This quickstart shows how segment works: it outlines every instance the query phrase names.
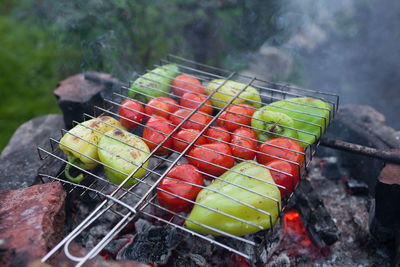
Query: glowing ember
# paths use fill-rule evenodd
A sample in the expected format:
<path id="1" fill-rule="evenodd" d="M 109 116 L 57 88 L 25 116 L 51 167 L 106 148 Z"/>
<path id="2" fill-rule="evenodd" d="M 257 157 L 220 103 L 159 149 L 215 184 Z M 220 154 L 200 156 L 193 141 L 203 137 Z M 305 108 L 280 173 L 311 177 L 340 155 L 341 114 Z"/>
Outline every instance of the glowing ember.
<path id="1" fill-rule="evenodd" d="M 247 261 L 244 257 L 234 254 L 232 254 L 230 260 L 230 262 L 226 265 L 230 266 L 235 267 L 248 267 L 249 265 Z"/>
<path id="2" fill-rule="evenodd" d="M 322 256 L 326 255 L 329 251 L 326 249 L 322 249 L 316 246 L 309 237 L 305 227 L 304 226 L 299 214 L 296 210 L 292 209 L 285 213 L 283 219 L 284 227 L 284 231 L 280 246 L 282 249 L 286 250 L 287 254 L 290 258 L 303 257 L 307 257 L 310 261 L 314 261 Z"/>
<path id="3" fill-rule="evenodd" d="M 77 222 L 77 218 L 75 213 L 73 211 L 71 214 L 74 222 Z"/>

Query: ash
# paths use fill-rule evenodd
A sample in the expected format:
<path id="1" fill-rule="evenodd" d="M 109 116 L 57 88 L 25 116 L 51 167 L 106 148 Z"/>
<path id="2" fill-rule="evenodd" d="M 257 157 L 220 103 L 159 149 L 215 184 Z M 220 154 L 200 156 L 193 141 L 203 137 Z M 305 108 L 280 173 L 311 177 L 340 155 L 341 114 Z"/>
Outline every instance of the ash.
<path id="1" fill-rule="evenodd" d="M 321 255 L 316 260 L 312 261 L 303 255 L 299 257 L 290 257 L 290 265 L 307 264 L 312 264 L 314 266 L 390 266 L 390 250 L 373 238 L 368 229 L 370 198 L 368 195 L 356 196 L 347 192 L 343 177 L 332 175 L 332 170 L 328 170 L 328 175 L 321 166 L 321 162 L 332 160 L 332 158 L 314 158 L 309 168 L 309 172 L 307 178 L 323 200 L 325 205 L 338 228 L 341 234 L 339 239 L 336 243 L 329 247 L 329 253 L 325 256 Z M 288 260 L 284 251 L 274 256 L 271 265 L 276 266 L 280 265 L 274 265 L 275 260 L 282 261 L 282 259 Z"/>

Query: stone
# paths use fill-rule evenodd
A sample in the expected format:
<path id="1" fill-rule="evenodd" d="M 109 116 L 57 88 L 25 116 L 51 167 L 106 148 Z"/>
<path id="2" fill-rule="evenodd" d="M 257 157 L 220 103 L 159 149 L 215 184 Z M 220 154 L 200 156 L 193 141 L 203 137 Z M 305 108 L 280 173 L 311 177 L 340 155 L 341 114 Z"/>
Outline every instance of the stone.
<path id="1" fill-rule="evenodd" d="M 101 106 L 105 95 L 110 96 L 112 91 L 121 86 L 121 82 L 120 82 L 108 74 L 95 72 L 88 72 L 74 75 L 62 81 L 60 81 L 58 86 L 54 91 L 55 96 L 57 97 L 59 106 L 63 112 L 65 126 L 69 129 L 74 125 L 74 121 L 80 122 L 83 121 L 83 114 L 87 114 L 95 116 L 94 106 L 97 105 Z"/>
<path id="2" fill-rule="evenodd" d="M 61 184 L 57 182 L 44 184 L 16 190 L 9 190 L 0 192 L 0 266 L 27 266 L 29 263 L 42 257 L 63 238 L 65 230 L 65 210 L 64 203 L 66 194 Z"/>
<path id="3" fill-rule="evenodd" d="M 63 119 L 61 114 L 51 114 L 37 117 L 21 125 L 14 133 L 9 142 L 0 155 L 0 190 L 17 189 L 30 186 L 34 184 L 38 183 L 37 172 L 38 169 L 43 163 L 38 154 L 38 146 L 45 148 L 46 150 L 50 150 L 50 145 L 49 138 L 52 137 L 58 141 L 61 136 L 61 130 L 64 126 Z"/>
<path id="4" fill-rule="evenodd" d="M 121 260 L 117 261 L 111 260 L 107 260 L 103 257 L 97 255 L 92 259 L 88 260 L 83 266 L 109 267 L 143 267 L 150 266 L 145 264 L 130 260 Z M 66 257 L 64 250 L 53 258 L 48 261 L 53 266 L 62 266 L 67 267 L 71 266 L 71 267 L 76 265 L 76 262 L 72 261 Z M 73 255 L 77 257 L 83 257 L 89 252 L 84 248 L 75 242 L 71 242 L 69 248 L 69 252 Z"/>

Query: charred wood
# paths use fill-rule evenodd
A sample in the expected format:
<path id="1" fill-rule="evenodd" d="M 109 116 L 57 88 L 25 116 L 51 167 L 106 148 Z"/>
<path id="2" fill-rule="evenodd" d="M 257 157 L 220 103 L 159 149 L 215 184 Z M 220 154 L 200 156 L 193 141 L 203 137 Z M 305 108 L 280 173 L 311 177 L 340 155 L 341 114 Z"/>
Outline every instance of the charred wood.
<path id="1" fill-rule="evenodd" d="M 391 152 L 391 151 L 380 150 L 370 147 L 360 145 L 339 140 L 334 140 L 329 138 L 323 137 L 321 140 L 321 145 L 357 154 L 365 155 L 371 157 L 384 160 L 384 161 L 392 163 L 400 164 L 400 154 Z"/>
<path id="2" fill-rule="evenodd" d="M 299 184 L 290 203 L 299 213 L 307 230 L 319 247 L 329 246 L 335 243 L 339 238 L 340 234 L 338 229 L 331 217 L 322 200 L 316 192 L 309 181 L 305 179 L 301 179 Z"/>

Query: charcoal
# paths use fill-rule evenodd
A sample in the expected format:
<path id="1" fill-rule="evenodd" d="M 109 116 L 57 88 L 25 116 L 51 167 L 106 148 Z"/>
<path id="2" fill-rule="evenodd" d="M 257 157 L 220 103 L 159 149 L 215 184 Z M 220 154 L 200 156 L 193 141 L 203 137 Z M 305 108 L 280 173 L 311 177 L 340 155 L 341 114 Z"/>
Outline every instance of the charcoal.
<path id="1" fill-rule="evenodd" d="M 339 111 L 325 136 L 330 138 L 358 144 L 384 150 L 388 149 L 393 146 L 399 145 L 394 142 L 388 142 L 388 140 L 396 140 L 396 134 L 393 130 L 383 134 L 379 130 L 385 126 L 380 117 L 379 112 L 371 112 L 369 107 L 356 105 L 349 105 L 341 107 L 340 113 Z M 361 180 L 367 184 L 371 195 L 375 194 L 374 193 L 376 182 L 376 178 L 384 166 L 384 161 L 367 156 L 350 153 L 343 151 L 339 151 L 329 148 L 321 146 L 316 155 L 336 155 L 339 159 L 338 163 L 349 170 L 350 176 L 356 179 Z M 367 113 L 377 119 L 365 119 Z M 372 120 L 376 123 L 373 124 L 367 122 Z"/>
<path id="2" fill-rule="evenodd" d="M 124 261 L 116 261 L 105 259 L 99 255 L 97 255 L 86 262 L 83 266 L 110 267 L 108 266 L 117 267 L 147 267 L 150 266 L 139 262 L 123 260 Z M 76 262 L 70 260 L 65 254 L 64 250 L 60 250 L 62 251 L 54 257 L 49 260 L 50 266 L 58 266 L 69 267 L 76 266 Z M 89 251 L 77 243 L 72 241 L 69 246 L 69 250 L 71 254 L 77 257 L 82 257 L 86 255 Z"/>
<path id="3" fill-rule="evenodd" d="M 125 245 L 132 240 L 133 236 L 131 235 L 127 235 L 129 236 L 123 236 L 116 239 L 110 241 L 103 250 L 103 252 L 108 254 L 115 258 L 118 253 L 124 245 Z"/>
<path id="4" fill-rule="evenodd" d="M 341 166 L 338 161 L 338 158 L 333 156 L 329 156 L 331 157 L 325 157 L 321 158 L 319 165 L 321 169 L 321 174 L 326 178 L 335 180 L 336 179 L 340 179 L 345 176 L 348 176 L 348 173 L 346 169 Z"/>
<path id="5" fill-rule="evenodd" d="M 345 184 L 347 189 L 351 194 L 360 196 L 364 196 L 368 195 L 369 192 L 368 185 L 361 181 L 350 177 L 350 178 L 345 179 Z"/>
<path id="6" fill-rule="evenodd" d="M 395 254 L 393 261 L 393 266 L 400 266 L 400 227 L 396 232 L 396 238 L 394 254 Z"/>
<path id="7" fill-rule="evenodd" d="M 339 231 L 326 208 L 322 200 L 313 188 L 310 182 L 306 179 L 299 180 L 300 181 L 291 203 L 299 213 L 306 228 L 309 232 L 314 240 L 320 247 L 329 246 L 335 243 L 339 238 Z"/>
<path id="8" fill-rule="evenodd" d="M 372 234 L 382 242 L 394 241 L 395 237 L 395 232 L 400 224 L 400 205 L 397 204 L 400 203 L 400 165 L 391 164 L 387 164 L 380 174 L 378 180 L 375 191 L 375 201 L 371 213 L 371 222 L 370 227 Z"/>
<path id="9" fill-rule="evenodd" d="M 160 264 L 165 264 L 169 257 L 172 251 L 179 243 L 182 238 L 177 232 L 176 228 L 167 226 L 165 227 L 159 226 L 155 227 L 146 221 L 142 220 L 138 220 L 136 224 L 138 233 L 134 235 L 133 240 L 123 247 L 116 257 L 119 260 L 124 259 L 129 260 L 133 260 L 145 263 Z"/>
<path id="10" fill-rule="evenodd" d="M 268 264 L 269 266 L 274 267 L 287 267 L 291 266 L 290 258 L 284 253 L 282 253 L 282 254 L 275 258 L 271 260 Z"/>

